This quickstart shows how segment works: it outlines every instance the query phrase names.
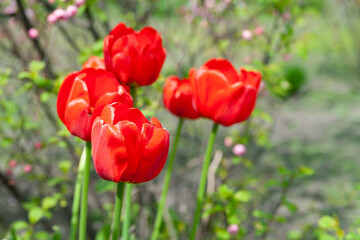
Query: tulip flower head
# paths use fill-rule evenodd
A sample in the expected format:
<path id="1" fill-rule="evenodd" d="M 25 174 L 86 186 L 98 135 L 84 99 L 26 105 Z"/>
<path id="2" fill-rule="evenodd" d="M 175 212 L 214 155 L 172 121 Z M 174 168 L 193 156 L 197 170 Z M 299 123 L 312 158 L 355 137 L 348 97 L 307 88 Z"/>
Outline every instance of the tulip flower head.
<path id="1" fill-rule="evenodd" d="M 132 107 L 133 101 L 129 93 L 118 82 L 112 73 L 102 69 L 86 68 L 80 71 L 70 74 L 66 77 L 60 88 L 57 101 L 57 111 L 60 119 L 72 134 L 86 141 L 91 141 L 91 130 L 94 119 L 100 114 L 105 105 L 115 102 L 119 102 L 123 104 L 127 107 Z"/>
<path id="2" fill-rule="evenodd" d="M 140 86 L 149 85 L 153 83 L 158 77 L 166 56 L 166 52 L 162 45 L 162 40 L 160 34 L 154 29 L 150 27 L 144 27 L 141 31 L 137 32 L 121 23 L 116 26 L 104 40 L 104 57 L 106 69 L 114 74 L 120 82 L 127 84 L 136 84 Z"/>
<path id="3" fill-rule="evenodd" d="M 201 116 L 212 119 L 215 122 L 225 126 L 229 126 L 246 120 L 250 115 L 254 109 L 258 91 L 261 80 L 261 73 L 254 71 L 248 71 L 242 68 L 239 74 L 230 62 L 224 59 L 212 59 L 206 63 L 197 70 L 193 68 L 190 72 L 190 76 L 189 78 L 193 86 L 195 105 L 197 110 Z"/>
<path id="4" fill-rule="evenodd" d="M 152 118 L 150 122 L 143 115 L 140 110 L 133 108 L 127 108 L 123 105 L 118 103 L 105 106 L 100 116 L 95 119 L 92 130 L 92 150 L 94 165 L 95 169 L 99 176 L 108 181 L 138 183 L 149 181 L 156 177 L 162 169 L 165 163 L 167 157 L 169 145 L 169 133 L 164 129 L 156 118 Z"/>
<path id="5" fill-rule="evenodd" d="M 171 76 L 167 78 L 164 86 L 163 95 L 163 101 L 165 106 L 170 112 L 179 117 L 184 118 L 196 119 L 196 118 L 200 117 L 199 113 L 195 110 L 193 98 L 193 89 L 189 79 L 185 79 L 181 80 L 175 76 Z"/>
<path id="6" fill-rule="evenodd" d="M 105 64 L 103 59 L 99 57 L 95 56 L 91 56 L 86 62 L 85 61 L 82 67 L 85 68 L 104 69 L 105 69 Z"/>

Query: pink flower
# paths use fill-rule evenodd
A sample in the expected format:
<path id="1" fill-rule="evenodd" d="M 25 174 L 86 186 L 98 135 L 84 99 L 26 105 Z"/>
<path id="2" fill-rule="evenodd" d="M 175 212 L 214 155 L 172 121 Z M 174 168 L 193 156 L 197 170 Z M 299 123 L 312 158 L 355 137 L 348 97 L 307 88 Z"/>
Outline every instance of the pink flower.
<path id="1" fill-rule="evenodd" d="M 40 150 L 42 147 L 42 142 L 38 141 L 34 143 L 34 145 L 35 149 Z"/>
<path id="2" fill-rule="evenodd" d="M 57 19 L 58 20 L 62 20 L 66 21 L 70 16 L 64 9 L 56 9 L 53 13 Z"/>
<path id="3" fill-rule="evenodd" d="M 262 26 L 257 26 L 254 31 L 255 33 L 255 35 L 259 35 L 263 34 L 264 30 Z"/>
<path id="4" fill-rule="evenodd" d="M 11 177 L 13 174 L 12 170 L 10 169 L 9 168 L 6 172 L 6 176 Z"/>
<path id="5" fill-rule="evenodd" d="M 75 5 L 78 7 L 82 6 L 85 2 L 85 0 L 75 0 Z"/>
<path id="6" fill-rule="evenodd" d="M 58 18 L 57 17 L 54 13 L 50 13 L 52 14 L 49 14 L 47 18 L 47 22 L 52 24 L 56 22 L 57 22 Z"/>
<path id="7" fill-rule="evenodd" d="M 10 168 L 14 168 L 17 164 L 16 160 L 12 159 L 9 161 L 9 166 Z"/>
<path id="8" fill-rule="evenodd" d="M 289 12 L 284 12 L 282 15 L 282 19 L 285 21 L 289 21 L 291 16 Z"/>
<path id="9" fill-rule="evenodd" d="M 288 54 L 284 54 L 282 57 L 284 61 L 288 61 L 291 60 L 291 55 L 287 53 Z"/>
<path id="10" fill-rule="evenodd" d="M 30 173 L 32 170 L 32 165 L 28 164 L 25 164 L 23 168 L 23 172 L 26 173 Z"/>
<path id="11" fill-rule="evenodd" d="M 28 31 L 28 36 L 32 39 L 36 39 L 38 37 L 39 33 L 37 29 L 35 28 L 30 28 Z"/>
<path id="12" fill-rule="evenodd" d="M 205 7 L 209 8 L 213 8 L 215 5 L 215 1 L 213 0 L 205 0 L 205 4 L 204 2 Z"/>
<path id="13" fill-rule="evenodd" d="M 242 31 L 242 38 L 246 40 L 250 40 L 252 37 L 252 32 L 250 30 L 246 29 Z"/>
<path id="14" fill-rule="evenodd" d="M 236 224 L 232 224 L 227 227 L 227 232 L 231 234 L 232 235 L 236 235 L 238 233 L 239 229 L 238 225 Z"/>
<path id="15" fill-rule="evenodd" d="M 233 149 L 233 153 L 237 156 L 242 156 L 244 155 L 246 151 L 246 147 L 242 144 L 236 144 Z"/>
<path id="16" fill-rule="evenodd" d="M 26 10 L 25 8 L 25 13 L 26 17 L 30 19 L 34 18 L 35 15 L 33 9 L 29 8 L 27 8 Z"/>
<path id="17" fill-rule="evenodd" d="M 244 63 L 246 64 L 250 64 L 252 62 L 252 58 L 249 56 L 245 56 L 244 59 Z"/>
<path id="18" fill-rule="evenodd" d="M 75 16 L 77 14 L 78 10 L 76 6 L 74 5 L 70 5 L 66 8 L 66 12 L 71 16 Z"/>
<path id="19" fill-rule="evenodd" d="M 227 5 L 228 4 L 232 1 L 230 0 L 223 0 L 223 3 L 224 1 Z"/>
<path id="20" fill-rule="evenodd" d="M 232 138 L 230 137 L 226 137 L 224 140 L 224 145 L 227 147 L 231 147 L 233 143 Z"/>
<path id="21" fill-rule="evenodd" d="M 17 5 L 12 3 L 4 8 L 3 13 L 7 15 L 11 15 L 16 13 L 17 9 Z"/>
<path id="22" fill-rule="evenodd" d="M 55 0 L 48 0 L 49 5 L 50 4 L 54 4 L 55 2 Z"/>
<path id="23" fill-rule="evenodd" d="M 8 181 L 8 185 L 13 186 L 15 184 L 15 180 L 13 179 L 9 179 Z"/>

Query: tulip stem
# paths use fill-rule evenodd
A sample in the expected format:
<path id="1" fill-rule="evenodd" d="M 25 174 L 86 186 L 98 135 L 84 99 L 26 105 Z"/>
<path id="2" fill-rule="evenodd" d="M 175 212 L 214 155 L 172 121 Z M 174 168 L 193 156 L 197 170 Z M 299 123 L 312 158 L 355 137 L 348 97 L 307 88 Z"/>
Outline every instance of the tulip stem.
<path id="1" fill-rule="evenodd" d="M 216 135 L 218 128 L 219 125 L 216 123 L 214 123 L 208 142 L 205 156 L 201 175 L 198 190 L 197 201 L 194 219 L 193 218 L 192 232 L 191 230 L 190 240 L 195 240 L 197 231 L 198 224 L 200 220 L 201 216 L 202 205 L 205 194 L 207 176 L 211 157 Z"/>
<path id="2" fill-rule="evenodd" d="M 128 240 L 129 238 L 129 231 L 131 216 L 131 196 L 132 184 L 128 183 L 125 186 L 125 213 L 124 220 L 122 228 L 122 240 Z"/>
<path id="3" fill-rule="evenodd" d="M 85 240 L 86 238 L 86 234 L 87 214 L 88 190 L 89 186 L 90 170 L 91 147 L 91 142 L 89 141 L 90 142 L 86 142 L 86 150 L 84 168 L 83 185 L 81 201 L 80 223 L 79 238 L 79 240 Z"/>
<path id="4" fill-rule="evenodd" d="M 120 181 L 117 185 L 117 191 L 115 205 L 115 210 L 113 222 L 112 239 L 113 240 L 118 240 L 119 238 L 120 226 L 120 222 L 122 206 L 124 191 L 125 183 L 121 182 Z"/>
<path id="5" fill-rule="evenodd" d="M 154 229 L 152 235 L 151 240 L 157 240 L 158 238 L 159 231 L 162 221 L 163 213 L 165 205 L 167 195 L 170 182 L 173 164 L 178 143 L 183 123 L 183 118 L 180 118 L 176 132 L 176 133 L 173 145 L 172 150 L 169 161 L 165 176 L 163 189 L 160 202 L 158 208 L 155 222 Z"/>
<path id="6" fill-rule="evenodd" d="M 79 219 L 80 198 L 81 194 L 81 184 L 83 176 L 86 154 L 86 147 L 85 145 L 79 162 L 77 173 L 77 176 L 75 185 L 74 192 L 72 207 L 71 228 L 70 240 L 76 240 L 78 231 Z"/>
<path id="7" fill-rule="evenodd" d="M 128 240 L 129 238 L 129 230 L 131 218 L 131 206 L 132 184 L 130 183 L 126 183 L 125 186 L 125 212 L 124 221 L 122 227 L 122 240 Z M 130 93 L 133 99 L 133 107 L 136 108 L 137 106 L 137 88 L 135 84 L 131 85 L 130 86 Z"/>

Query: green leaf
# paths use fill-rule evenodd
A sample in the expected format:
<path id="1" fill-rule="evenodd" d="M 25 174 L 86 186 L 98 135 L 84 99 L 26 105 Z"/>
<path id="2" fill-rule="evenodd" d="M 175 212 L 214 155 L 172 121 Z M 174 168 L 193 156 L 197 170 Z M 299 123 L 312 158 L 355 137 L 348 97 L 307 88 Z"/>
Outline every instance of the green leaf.
<path id="1" fill-rule="evenodd" d="M 42 205 L 41 203 L 43 209 L 46 210 L 50 209 L 56 206 L 58 202 L 58 198 L 55 196 L 47 196 L 49 197 L 45 197 L 42 201 Z"/>
<path id="2" fill-rule="evenodd" d="M 34 238 L 37 240 L 47 240 L 49 235 L 49 233 L 44 231 L 39 231 L 34 234 Z"/>
<path id="3" fill-rule="evenodd" d="M 318 222 L 319 227 L 325 229 L 336 229 L 337 225 L 337 223 L 336 219 L 330 216 L 326 215 L 322 217 L 321 217 L 319 221 Z"/>
<path id="4" fill-rule="evenodd" d="M 31 76 L 29 72 L 27 72 L 23 71 L 23 72 L 18 73 L 17 77 L 20 79 L 23 79 L 30 78 L 30 76 Z"/>
<path id="5" fill-rule="evenodd" d="M 45 103 L 49 100 L 51 95 L 50 94 L 50 93 L 44 91 L 44 92 L 41 93 L 40 98 L 41 102 Z"/>
<path id="6" fill-rule="evenodd" d="M 32 73 L 39 73 L 43 68 L 44 70 L 45 64 L 45 63 L 41 61 L 33 61 L 29 64 L 29 68 Z"/>
<path id="7" fill-rule="evenodd" d="M 314 170 L 314 169 L 304 166 L 301 166 L 299 169 L 299 173 L 300 173 L 304 175 L 309 176 L 313 175 L 315 171 Z"/>
<path id="8" fill-rule="evenodd" d="M 225 240 L 230 239 L 231 236 L 230 233 L 229 233 L 224 229 L 219 228 L 215 230 L 217 238 L 218 239 Z"/>
<path id="9" fill-rule="evenodd" d="M 220 185 L 218 189 L 218 193 L 220 197 L 220 199 L 225 200 L 232 195 L 233 195 L 234 191 L 227 186 L 229 185 L 224 184 L 222 185 Z"/>
<path id="10" fill-rule="evenodd" d="M 293 212 L 293 214 L 297 212 L 298 208 L 296 204 L 295 206 L 295 204 L 288 201 L 284 201 L 284 203 L 283 203 L 292 214 Z"/>
<path id="11" fill-rule="evenodd" d="M 28 214 L 28 218 L 30 223 L 33 224 L 37 223 L 44 215 L 44 213 L 42 209 L 38 207 L 33 207 L 35 208 L 31 208 Z"/>
<path id="12" fill-rule="evenodd" d="M 12 229 L 14 229 L 16 231 L 24 229 L 28 227 L 28 223 L 24 221 L 17 221 L 12 224 Z"/>
<path id="13" fill-rule="evenodd" d="M 112 190 L 116 188 L 116 183 L 108 181 L 106 181 L 101 179 L 96 183 L 95 188 L 96 193 L 101 193 L 106 192 Z"/>
<path id="14" fill-rule="evenodd" d="M 68 160 L 62 160 L 64 161 L 60 161 L 58 164 L 59 169 L 65 174 L 67 174 L 69 171 L 72 165 L 72 162 Z"/>
<path id="15" fill-rule="evenodd" d="M 244 202 L 245 203 L 250 201 L 252 197 L 252 195 L 250 191 L 242 190 L 235 192 L 235 199 L 240 202 Z"/>
<path id="16" fill-rule="evenodd" d="M 105 224 L 97 233 L 95 239 L 96 240 L 106 240 L 110 239 L 111 230 L 111 226 L 109 224 Z"/>

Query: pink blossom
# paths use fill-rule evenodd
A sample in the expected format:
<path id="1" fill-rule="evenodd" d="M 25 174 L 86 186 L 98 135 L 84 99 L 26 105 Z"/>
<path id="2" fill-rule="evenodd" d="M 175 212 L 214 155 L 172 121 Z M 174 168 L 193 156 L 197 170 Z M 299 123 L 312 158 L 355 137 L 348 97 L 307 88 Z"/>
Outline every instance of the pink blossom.
<path id="1" fill-rule="evenodd" d="M 40 150 L 42 147 L 42 142 L 38 141 L 34 143 L 34 145 L 35 149 Z"/>
<path id="2" fill-rule="evenodd" d="M 49 5 L 50 4 L 54 4 L 55 2 L 55 0 L 48 0 Z"/>
<path id="3" fill-rule="evenodd" d="M 76 15 L 78 11 L 77 7 L 74 5 L 69 5 L 66 9 L 66 11 L 71 17 Z"/>
<path id="4" fill-rule="evenodd" d="M 238 225 L 236 224 L 232 224 L 227 227 L 227 232 L 231 234 L 232 235 L 236 235 L 238 233 L 239 229 Z"/>
<path id="5" fill-rule="evenodd" d="M 25 14 L 27 18 L 32 19 L 33 19 L 35 15 L 33 9 L 29 8 L 28 8 L 26 9 L 25 10 Z"/>
<path id="6" fill-rule="evenodd" d="M 255 35 L 259 35 L 263 34 L 264 30 L 262 26 L 257 26 L 254 31 L 255 33 Z"/>
<path id="7" fill-rule="evenodd" d="M 15 2 L 11 2 L 11 4 L 5 7 L 3 11 L 4 14 L 9 15 L 15 14 L 17 10 L 17 5 L 13 3 Z"/>
<path id="8" fill-rule="evenodd" d="M 57 17 L 54 13 L 50 13 L 52 14 L 49 14 L 47 18 L 47 22 L 52 24 L 56 22 L 57 22 L 58 18 Z"/>
<path id="9" fill-rule="evenodd" d="M 242 31 L 242 38 L 246 40 L 250 40 L 252 37 L 252 32 L 250 30 L 246 29 Z"/>
<path id="10" fill-rule="evenodd" d="M 28 164 L 25 164 L 23 168 L 23 172 L 26 173 L 30 173 L 32 170 L 32 165 Z"/>
<path id="11" fill-rule="evenodd" d="M 8 181 L 8 185 L 13 186 L 15 184 L 15 180 L 13 179 L 9 179 Z"/>
<path id="12" fill-rule="evenodd" d="M 30 28 L 28 31 L 28 36 L 32 39 L 36 39 L 38 37 L 39 33 L 37 29 L 35 28 Z"/>
<path id="13" fill-rule="evenodd" d="M 289 21 L 291 16 L 290 13 L 291 12 L 284 12 L 282 15 L 282 19 L 285 21 Z"/>
<path id="14" fill-rule="evenodd" d="M 85 0 L 75 0 L 75 5 L 78 7 L 82 6 L 85 2 Z"/>
<path id="15" fill-rule="evenodd" d="M 246 64 L 250 64 L 252 62 L 252 58 L 249 56 L 245 56 L 244 59 L 244 63 Z"/>
<path id="16" fill-rule="evenodd" d="M 13 174 L 12 170 L 10 169 L 9 168 L 6 172 L 6 176 L 11 177 Z"/>
<path id="17" fill-rule="evenodd" d="M 233 143 L 232 138 L 230 137 L 226 137 L 224 140 L 224 145 L 227 147 L 231 147 Z"/>
<path id="18" fill-rule="evenodd" d="M 223 3 L 224 1 L 227 5 L 228 4 L 232 1 L 230 0 L 223 0 Z"/>
<path id="19" fill-rule="evenodd" d="M 215 0 L 205 0 L 205 4 L 204 2 L 205 7 L 209 8 L 213 8 L 215 5 Z"/>
<path id="20" fill-rule="evenodd" d="M 233 149 L 233 153 L 237 156 L 242 156 L 244 155 L 246 151 L 246 147 L 242 144 L 236 144 Z"/>
<path id="21" fill-rule="evenodd" d="M 291 55 L 287 53 L 288 54 L 284 54 L 282 57 L 284 61 L 290 61 L 291 59 Z"/>
<path id="22" fill-rule="evenodd" d="M 62 20 L 66 21 L 70 16 L 64 9 L 56 9 L 53 13 L 57 19 L 58 20 Z"/>
<path id="23" fill-rule="evenodd" d="M 9 166 L 10 168 L 14 168 L 17 164 L 16 160 L 12 159 L 9 161 Z"/>

